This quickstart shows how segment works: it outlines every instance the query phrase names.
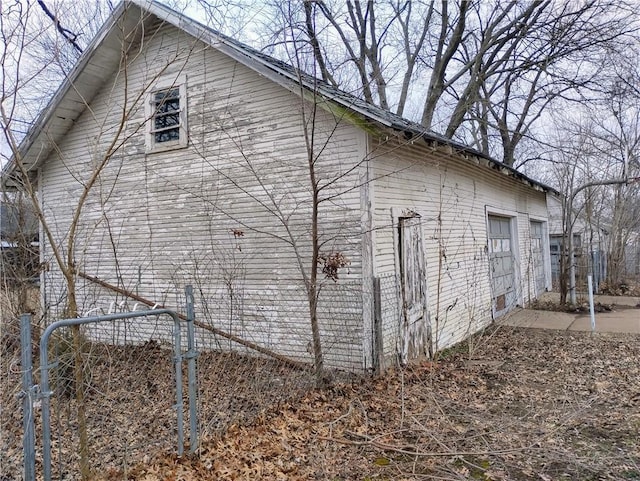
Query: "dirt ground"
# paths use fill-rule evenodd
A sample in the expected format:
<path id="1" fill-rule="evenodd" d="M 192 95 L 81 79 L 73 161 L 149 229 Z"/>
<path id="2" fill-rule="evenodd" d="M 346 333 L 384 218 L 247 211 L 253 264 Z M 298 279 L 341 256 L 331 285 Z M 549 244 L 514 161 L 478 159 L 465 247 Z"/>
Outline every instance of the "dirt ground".
<path id="1" fill-rule="evenodd" d="M 175 457 L 170 442 L 156 444 L 148 442 L 128 451 L 126 464 L 122 462 L 123 437 L 100 435 L 102 445 L 113 447 L 97 451 L 112 453 L 92 461 L 97 479 L 168 480 L 254 479 L 277 480 L 569 480 L 640 479 L 640 335 L 596 334 L 529 329 L 501 328 L 473 338 L 471 355 L 468 342 L 444 353 L 436 362 L 425 362 L 390 371 L 380 378 L 365 378 L 324 389 L 311 389 L 294 374 L 274 365 L 270 384 L 246 387 L 266 378 L 258 371 L 267 369 L 263 363 L 226 356 L 223 362 L 201 361 L 201 426 L 209 426 L 196 456 Z M 152 411 L 151 421 L 139 426 L 137 418 L 129 422 L 130 446 L 135 446 L 135 433 L 143 438 L 171 438 L 171 415 L 166 383 L 170 371 L 158 370 L 157 376 L 145 377 L 138 374 L 147 362 L 153 364 L 157 346 L 139 347 L 135 355 L 136 369 L 111 384 L 108 407 L 136 399 Z M 21 460 L 17 433 L 3 433 L 0 479 L 15 479 Z M 21 421 L 14 413 L 7 421 L 8 401 L 3 392 L 2 429 Z M 247 364 L 241 377 L 220 375 L 222 371 L 239 374 L 238 362 Z M 228 429 L 214 429 L 226 417 Z M 91 428 L 109 425 L 104 419 Z M 96 389 L 104 381 L 92 380 Z M 74 419 L 67 420 L 71 433 Z"/>

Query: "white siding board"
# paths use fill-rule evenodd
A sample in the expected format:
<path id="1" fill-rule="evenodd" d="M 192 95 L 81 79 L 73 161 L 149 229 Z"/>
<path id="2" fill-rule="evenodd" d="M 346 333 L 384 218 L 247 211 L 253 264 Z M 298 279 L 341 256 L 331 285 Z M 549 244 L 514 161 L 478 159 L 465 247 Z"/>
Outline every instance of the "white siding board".
<path id="1" fill-rule="evenodd" d="M 293 249 L 277 216 L 284 215 L 307 268 L 309 263 L 309 194 L 306 153 L 299 118 L 301 99 L 216 51 L 196 42 L 194 54 L 170 67 L 165 74 L 186 73 L 190 138 L 189 148 L 145 155 L 143 108 L 127 120 L 126 131 L 131 137 L 118 155 L 114 157 L 84 206 L 77 250 L 79 268 L 106 281 L 130 289 L 152 300 L 178 306 L 184 284 L 191 281 L 204 293 L 196 308 L 215 326 L 298 359 L 312 360 L 307 347 L 311 337 L 303 285 Z M 325 251 L 342 251 L 352 263 L 340 271 L 338 282 L 322 278 L 320 313 L 327 366 L 354 369 L 362 368 L 363 352 L 360 203 L 357 168 L 325 192 L 347 192 L 321 207 L 320 224 Z M 96 155 L 111 140 L 100 125 L 112 126 L 118 120 L 118 105 L 124 104 L 122 75 L 112 78 L 91 104 L 92 116 L 86 110 L 59 144 L 64 159 L 52 155 L 42 168 L 42 191 L 46 213 L 59 241 L 65 238 L 75 202 Z M 364 134 L 348 124 L 336 125 L 330 113 L 318 112 L 317 147 L 335 130 L 317 166 L 320 176 L 328 180 L 361 160 Z M 147 39 L 145 53 L 128 67 L 131 99 L 154 74 L 148 67 L 157 59 L 194 48 L 193 39 L 171 27 L 163 27 L 161 33 Z M 81 311 L 110 304 L 115 296 L 82 282 Z M 46 283 L 50 299 L 63 297 L 60 279 L 53 268 Z M 152 325 L 146 331 L 142 320 L 137 328 L 143 337 L 158 330 Z M 205 336 L 201 341 L 215 347 L 217 343 Z M 247 156 L 261 183 L 248 167 Z M 232 305 L 229 290 L 235 291 Z M 243 231 L 237 238 L 233 231 Z"/>
<path id="2" fill-rule="evenodd" d="M 487 252 L 487 237 L 486 214 L 492 210 L 509 210 L 517 217 L 519 252 L 524 253 L 529 245 L 528 214 L 546 218 L 546 206 L 545 195 L 490 169 L 474 165 L 470 161 L 418 144 L 406 145 L 392 139 L 378 144 L 375 157 L 374 214 L 376 272 L 387 280 L 387 301 L 392 302 L 392 291 L 398 291 L 396 258 L 393 231 L 397 226 L 392 224 L 391 210 L 414 210 L 421 215 L 425 245 L 429 310 L 438 348 L 443 348 L 463 339 L 491 321 L 491 298 Z M 385 356 L 392 355 L 399 321 L 399 309 L 385 306 Z M 529 290 L 523 280 L 529 278 L 526 262 L 519 262 L 520 291 Z"/>

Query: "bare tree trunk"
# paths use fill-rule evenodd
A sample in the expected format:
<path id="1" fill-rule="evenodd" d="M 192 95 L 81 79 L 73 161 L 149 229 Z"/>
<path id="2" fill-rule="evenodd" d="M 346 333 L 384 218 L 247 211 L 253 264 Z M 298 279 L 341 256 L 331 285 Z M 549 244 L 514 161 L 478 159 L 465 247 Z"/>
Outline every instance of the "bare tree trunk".
<path id="1" fill-rule="evenodd" d="M 409 43 L 414 34 L 410 31 L 410 27 L 412 8 L 412 1 L 407 1 L 404 5 L 396 4 L 392 5 L 401 28 L 402 32 L 402 42 L 406 63 L 406 70 L 404 74 L 396 113 L 401 116 L 403 115 L 418 56 L 422 50 L 433 17 L 435 0 L 431 0 L 429 7 L 422 21 L 422 26 L 418 40 L 413 48 Z M 406 10 L 406 17 L 401 16 L 404 10 Z"/>
<path id="2" fill-rule="evenodd" d="M 314 361 L 314 369 L 316 384 L 320 387 L 323 383 L 324 367 L 324 359 L 318 315 L 318 297 L 319 293 L 317 276 L 318 266 L 320 259 L 320 249 L 318 215 L 320 204 L 318 182 L 316 174 L 314 147 L 314 131 L 310 132 L 306 131 L 307 125 L 305 121 L 305 134 L 306 140 L 309 175 L 309 179 L 312 191 L 311 236 L 312 249 L 311 262 L 307 286 L 307 293 L 312 334 Z M 315 123 L 315 117 L 311 119 L 312 130 Z M 316 112 L 314 104 L 312 116 L 315 116 Z"/>
<path id="3" fill-rule="evenodd" d="M 459 9 L 459 16 L 450 39 L 448 33 L 451 26 L 449 22 L 449 2 L 446 0 L 442 0 L 441 4 L 442 12 L 441 28 L 435 56 L 435 61 L 425 99 L 421 121 L 422 125 L 429 129 L 432 127 L 433 118 L 438 104 L 446 88 L 445 79 L 445 74 L 451 60 L 462 42 L 463 36 L 466 26 L 466 15 L 471 2 L 461 1 Z"/>
<path id="4" fill-rule="evenodd" d="M 81 476 L 83 480 L 87 480 L 91 478 L 91 471 L 89 459 L 89 453 L 90 451 L 88 434 L 85 395 L 84 360 L 84 340 L 79 325 L 71 326 L 73 349 L 74 363 L 75 398 L 77 405 L 77 409 L 79 440 L 78 450 L 80 458 L 80 466 Z M 68 291 L 66 318 L 74 318 L 78 317 L 78 310 L 76 292 L 75 274 L 70 270 L 64 273 Z"/>
<path id="5" fill-rule="evenodd" d="M 326 65 L 325 58 L 322 52 L 315 28 L 315 19 L 314 6 L 312 2 L 304 1 L 305 18 L 305 22 L 307 33 L 312 49 L 315 60 L 319 67 L 323 81 L 330 82 L 333 86 L 337 86 L 336 82 Z"/>
<path id="6" fill-rule="evenodd" d="M 624 280 L 623 277 L 625 257 L 625 249 L 626 241 L 624 233 L 625 226 L 622 225 L 622 185 L 615 186 L 613 212 L 608 259 L 607 283 L 610 289 L 618 289 Z"/>

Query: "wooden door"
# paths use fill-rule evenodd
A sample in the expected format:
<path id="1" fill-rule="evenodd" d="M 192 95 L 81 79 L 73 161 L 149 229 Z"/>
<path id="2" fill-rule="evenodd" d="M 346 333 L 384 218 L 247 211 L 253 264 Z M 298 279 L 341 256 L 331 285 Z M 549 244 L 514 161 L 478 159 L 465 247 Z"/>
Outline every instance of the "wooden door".
<path id="1" fill-rule="evenodd" d="M 400 271 L 401 281 L 402 309 L 403 313 L 402 318 L 400 356 L 403 363 L 418 356 L 428 353 L 430 340 L 426 300 L 426 265 L 424 256 L 421 221 L 420 217 L 399 218 Z"/>

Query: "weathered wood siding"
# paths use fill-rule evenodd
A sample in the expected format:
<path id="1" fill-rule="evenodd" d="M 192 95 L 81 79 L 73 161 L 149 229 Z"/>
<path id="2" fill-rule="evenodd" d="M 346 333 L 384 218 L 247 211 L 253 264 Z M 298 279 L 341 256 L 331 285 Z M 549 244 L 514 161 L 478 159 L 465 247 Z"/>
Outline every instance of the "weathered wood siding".
<path id="1" fill-rule="evenodd" d="M 383 305 L 383 340 L 385 356 L 390 358 L 396 355 L 401 312 L 397 244 L 397 217 L 413 211 L 421 217 L 427 268 L 428 308 L 436 348 L 441 349 L 460 341 L 492 321 L 492 309 L 487 244 L 487 215 L 491 213 L 516 218 L 517 231 L 513 233 L 519 255 L 516 261 L 516 278 L 519 302 L 528 301 L 533 288 L 534 277 L 525 259 L 530 250 L 529 234 L 530 216 L 538 220 L 546 220 L 546 195 L 486 167 L 475 165 L 472 159 L 466 160 L 462 155 L 441 147 L 433 150 L 422 139 L 408 144 L 393 138 L 380 140 L 371 137 L 374 182 L 371 188 L 374 210 L 374 226 L 373 245 L 375 274 L 381 278 Z"/>
<path id="2" fill-rule="evenodd" d="M 327 185 L 320 195 L 332 199 L 321 204 L 319 218 L 323 254 L 340 252 L 350 260 L 349 266 L 339 269 L 337 282 L 318 274 L 322 285 L 319 309 L 326 363 L 331 367 L 359 369 L 363 366 L 363 344 L 361 258 L 361 214 L 357 164 L 365 156 L 365 134 L 320 106 L 307 101 L 171 26 L 158 25 L 148 31 L 141 50 L 131 49 L 129 66 L 107 81 L 103 89 L 43 166 L 40 175 L 41 196 L 49 224 L 59 245 L 66 245 L 68 229 L 76 202 L 93 169 L 116 136 L 121 145 L 97 180 L 82 211 L 75 249 L 78 269 L 162 304 L 181 308 L 183 287 L 190 282 L 197 292 L 197 316 L 218 328 L 297 359 L 310 360 L 311 332 L 302 269 L 310 273 L 311 192 L 302 114 L 306 115 L 307 134 L 313 134 L 315 164 L 320 185 Z M 187 79 L 189 147 L 160 153 L 145 153 L 143 89 L 153 85 L 156 77 L 169 78 L 185 74 Z M 45 284 L 47 302 L 53 316 L 58 314 L 66 293 L 47 244 L 43 252 L 51 268 Z M 81 279 L 81 311 L 106 310 L 117 297 Z M 130 335 L 143 340 L 165 330 L 153 322 L 137 321 Z M 201 338 L 210 347 L 238 348 L 224 339 Z M 123 107 L 133 111 L 123 120 L 123 133 L 117 134 Z"/>

